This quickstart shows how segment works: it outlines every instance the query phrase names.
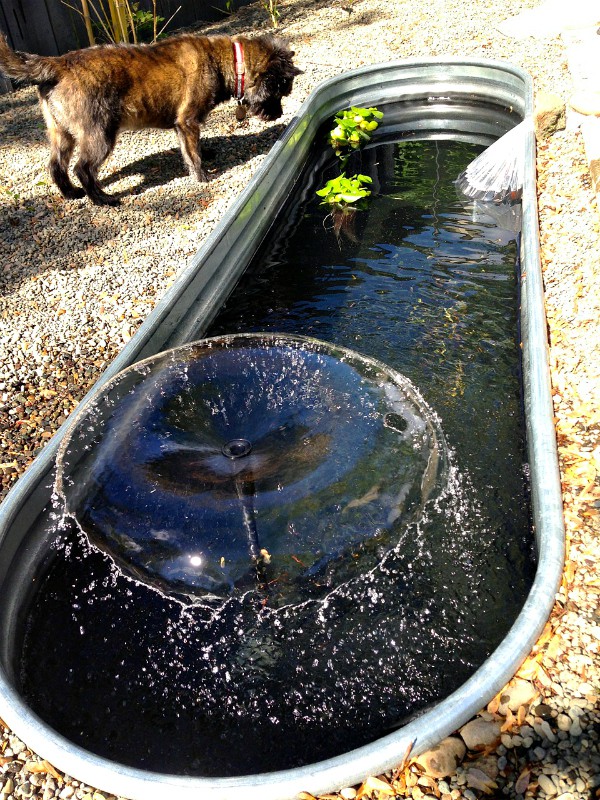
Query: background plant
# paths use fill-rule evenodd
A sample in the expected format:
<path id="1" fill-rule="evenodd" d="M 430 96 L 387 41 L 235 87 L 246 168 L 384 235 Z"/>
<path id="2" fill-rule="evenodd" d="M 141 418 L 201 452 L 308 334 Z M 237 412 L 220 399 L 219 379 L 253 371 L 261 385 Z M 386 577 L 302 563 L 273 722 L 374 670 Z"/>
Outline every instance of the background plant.
<path id="1" fill-rule="evenodd" d="M 152 0 L 152 10 L 140 8 L 140 3 L 129 0 L 79 0 L 81 8 L 65 3 L 83 18 L 86 28 L 90 45 L 95 45 L 98 37 L 112 43 L 137 43 L 141 40 L 146 41 L 156 41 L 162 34 L 181 6 L 176 11 L 166 23 L 163 17 L 158 14 L 156 0 Z"/>
<path id="2" fill-rule="evenodd" d="M 280 12 L 278 6 L 278 0 L 260 0 L 261 5 L 266 12 L 268 13 L 273 27 L 277 27 L 280 16 Z"/>

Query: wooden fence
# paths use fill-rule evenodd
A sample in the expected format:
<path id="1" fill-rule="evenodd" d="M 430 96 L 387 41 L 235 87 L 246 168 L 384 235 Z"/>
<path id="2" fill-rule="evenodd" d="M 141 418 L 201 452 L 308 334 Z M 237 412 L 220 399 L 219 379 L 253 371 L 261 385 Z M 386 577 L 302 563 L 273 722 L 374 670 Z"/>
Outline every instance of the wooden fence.
<path id="1" fill-rule="evenodd" d="M 80 0 L 0 0 L 0 29 L 6 33 L 10 44 L 14 49 L 46 55 L 57 55 L 89 44 L 82 17 L 69 6 L 80 7 Z M 223 19 L 226 11 L 227 0 L 157 0 L 158 13 L 167 21 L 174 15 L 167 30 L 171 31 L 203 22 Z M 0 92 L 12 89 L 10 81 L 0 74 Z M 151 0 L 140 0 L 138 8 L 152 10 Z M 251 0 L 233 0 L 234 9 L 246 4 Z"/>

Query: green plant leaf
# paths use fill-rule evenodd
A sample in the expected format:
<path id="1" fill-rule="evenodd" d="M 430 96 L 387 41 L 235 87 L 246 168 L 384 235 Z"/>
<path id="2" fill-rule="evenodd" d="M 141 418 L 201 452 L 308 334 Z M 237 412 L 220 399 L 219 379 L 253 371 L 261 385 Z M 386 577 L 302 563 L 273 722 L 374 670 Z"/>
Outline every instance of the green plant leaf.
<path id="1" fill-rule="evenodd" d="M 369 176 L 361 175 L 355 175 L 349 178 L 343 173 L 336 178 L 331 179 L 320 189 L 316 191 L 316 195 L 323 198 L 322 204 L 343 206 L 355 203 L 367 197 L 371 194 L 370 190 L 365 188 L 363 184 L 369 184 L 373 182 Z"/>
<path id="2" fill-rule="evenodd" d="M 355 150 L 370 141 L 372 132 L 379 126 L 377 120 L 383 118 L 383 113 L 373 106 L 369 109 L 352 106 L 351 108 L 337 112 L 334 118 L 334 126 L 329 133 L 329 141 L 339 158 L 346 159 L 348 151 Z"/>

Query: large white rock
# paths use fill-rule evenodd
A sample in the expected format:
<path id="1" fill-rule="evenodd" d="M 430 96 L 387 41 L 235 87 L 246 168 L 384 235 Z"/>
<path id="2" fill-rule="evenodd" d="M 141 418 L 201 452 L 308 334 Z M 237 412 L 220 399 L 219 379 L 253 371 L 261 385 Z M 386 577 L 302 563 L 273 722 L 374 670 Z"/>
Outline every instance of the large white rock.
<path id="1" fill-rule="evenodd" d="M 466 750 L 464 743 L 459 737 L 451 736 L 443 740 L 435 747 L 423 753 L 415 759 L 415 763 L 421 767 L 428 776 L 435 778 L 441 778 L 449 776 L 455 773 L 457 767 L 465 756 Z"/>
<path id="2" fill-rule="evenodd" d="M 501 723 L 495 720 L 486 720 L 480 717 L 476 717 L 461 728 L 459 732 L 467 748 L 475 751 L 485 749 L 493 745 L 500 740 L 501 730 Z"/>

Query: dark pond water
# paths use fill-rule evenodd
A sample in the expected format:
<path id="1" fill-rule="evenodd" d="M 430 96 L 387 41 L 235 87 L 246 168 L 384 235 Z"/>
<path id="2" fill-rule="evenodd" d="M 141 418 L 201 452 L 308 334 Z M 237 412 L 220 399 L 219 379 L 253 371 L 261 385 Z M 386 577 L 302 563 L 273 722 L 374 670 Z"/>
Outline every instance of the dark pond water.
<path id="1" fill-rule="evenodd" d="M 515 234 L 462 206 L 451 183 L 479 150 L 466 143 L 437 140 L 385 143 L 362 154 L 362 161 L 348 167 L 372 175 L 374 194 L 364 210 L 336 222 L 313 194 L 336 169 L 328 159 L 298 182 L 286 212 L 209 332 L 274 331 L 310 335 L 376 358 L 409 377 L 438 416 L 451 452 L 447 491 L 427 508 L 424 517 L 397 530 L 397 546 L 381 554 L 375 547 L 367 567 L 327 596 L 281 608 L 271 607 L 267 597 L 250 592 L 227 600 L 216 610 L 202 604 L 188 608 L 122 576 L 106 557 L 95 551 L 64 521 L 63 544 L 41 582 L 29 613 L 21 669 L 22 687 L 34 711 L 74 742 L 122 763 L 167 772 L 206 775 L 236 775 L 291 767 L 327 758 L 378 738 L 462 684 L 502 640 L 519 611 L 532 580 L 533 566 L 519 371 Z"/>

